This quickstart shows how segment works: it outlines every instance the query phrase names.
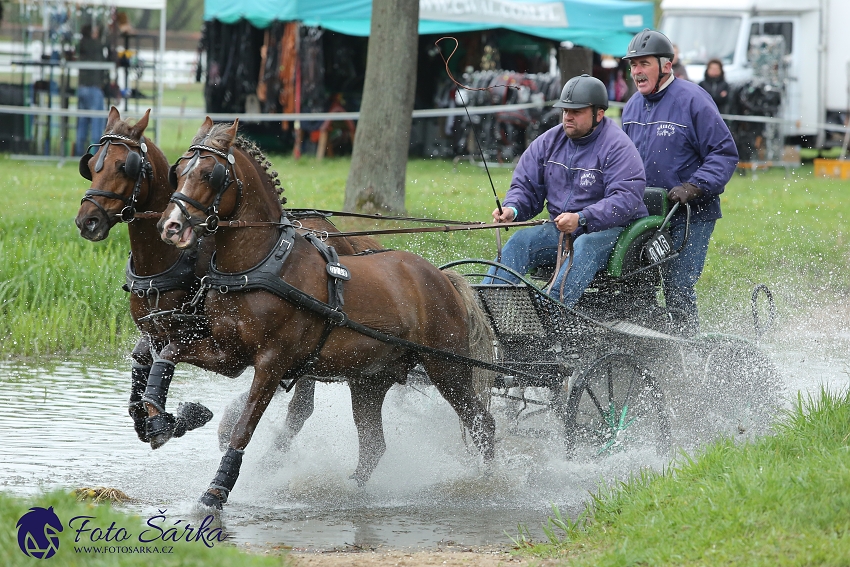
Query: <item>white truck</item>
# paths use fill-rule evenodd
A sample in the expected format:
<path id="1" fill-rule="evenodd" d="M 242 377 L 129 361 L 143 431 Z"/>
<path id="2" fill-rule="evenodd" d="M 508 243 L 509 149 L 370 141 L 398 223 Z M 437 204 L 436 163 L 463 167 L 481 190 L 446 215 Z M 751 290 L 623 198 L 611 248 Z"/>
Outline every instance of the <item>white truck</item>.
<path id="1" fill-rule="evenodd" d="M 706 62 L 713 57 L 723 60 L 726 79 L 730 84 L 748 81 L 753 73 L 748 56 L 751 36 L 780 35 L 784 37 L 787 69 L 783 118 L 793 121 L 785 126 L 786 137 L 791 141 L 811 147 L 823 147 L 841 142 L 840 134 L 827 132 L 819 124 L 845 124 L 850 108 L 850 0 L 662 0 L 659 28 L 679 49 L 680 59 L 685 66 L 690 80 L 698 82 L 703 79 Z"/>

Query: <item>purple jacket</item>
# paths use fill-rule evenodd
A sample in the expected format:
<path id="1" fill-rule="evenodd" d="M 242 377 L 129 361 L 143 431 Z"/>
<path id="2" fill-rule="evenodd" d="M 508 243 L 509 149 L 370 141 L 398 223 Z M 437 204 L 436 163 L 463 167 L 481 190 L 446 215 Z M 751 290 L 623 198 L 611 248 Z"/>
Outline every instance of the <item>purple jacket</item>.
<path id="1" fill-rule="evenodd" d="M 623 128 L 639 150 L 646 168 L 647 186 L 670 189 L 685 182 L 693 183 L 703 190 L 703 195 L 690 202 L 694 221 L 711 221 L 721 217 L 719 197 L 735 170 L 738 162 L 738 153 L 730 132 L 720 115 L 715 104 L 708 93 L 698 85 L 676 78 L 667 88 L 660 92 L 645 97 L 637 93 L 627 103 L 622 114 Z M 677 215 L 679 222 L 683 222 L 684 212 L 684 207 Z"/>
<path id="2" fill-rule="evenodd" d="M 582 212 L 587 220 L 586 232 L 593 232 L 626 225 L 633 220 L 647 216 L 647 210 L 642 200 L 646 184 L 643 164 L 634 145 L 620 128 L 606 117 L 589 136 L 576 140 L 568 139 L 561 124 L 552 128 L 534 140 L 520 158 L 503 205 L 517 208 L 517 221 L 529 220 L 542 212 L 545 200 L 551 220 L 563 212 Z M 586 231 L 580 227 L 574 234 L 580 234 Z"/>

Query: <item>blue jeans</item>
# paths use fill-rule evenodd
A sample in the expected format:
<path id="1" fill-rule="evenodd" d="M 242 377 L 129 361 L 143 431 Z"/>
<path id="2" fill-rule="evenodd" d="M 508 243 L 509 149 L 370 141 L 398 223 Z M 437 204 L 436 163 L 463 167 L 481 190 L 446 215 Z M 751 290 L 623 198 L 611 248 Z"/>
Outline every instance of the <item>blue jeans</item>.
<path id="1" fill-rule="evenodd" d="M 81 156 L 85 153 L 88 146 L 93 142 L 98 142 L 105 128 L 106 121 L 106 117 L 78 117 L 75 146 L 75 155 Z M 83 110 L 104 110 L 104 95 L 102 89 L 96 86 L 87 86 L 81 85 L 77 87 L 78 105 L 78 109 Z"/>
<path id="2" fill-rule="evenodd" d="M 710 238 L 715 226 L 715 221 L 691 222 L 687 244 L 678 257 L 664 264 L 662 270 L 665 301 L 668 309 L 676 313 L 693 327 L 694 332 L 698 327 L 698 314 L 696 293 L 694 288 L 704 268 Z M 670 226 L 673 249 L 678 249 L 683 241 L 685 224 Z"/>
<path id="3" fill-rule="evenodd" d="M 565 259 L 549 293 L 552 297 L 561 301 L 569 307 L 574 306 L 597 272 L 606 267 L 618 236 L 623 231 L 623 227 L 616 227 L 600 232 L 585 233 L 577 237 L 573 244 L 573 261 L 568 274 L 567 269 L 569 262 Z M 556 264 L 559 232 L 554 223 L 547 223 L 542 225 L 517 231 L 503 247 L 501 263 L 521 274 L 525 274 L 536 267 Z M 488 274 L 500 276 L 513 283 L 518 282 L 517 278 L 502 270 L 491 267 Z M 560 298 L 560 288 L 566 272 L 566 279 L 563 290 L 564 296 Z M 483 283 L 499 283 L 499 279 L 485 278 Z"/>

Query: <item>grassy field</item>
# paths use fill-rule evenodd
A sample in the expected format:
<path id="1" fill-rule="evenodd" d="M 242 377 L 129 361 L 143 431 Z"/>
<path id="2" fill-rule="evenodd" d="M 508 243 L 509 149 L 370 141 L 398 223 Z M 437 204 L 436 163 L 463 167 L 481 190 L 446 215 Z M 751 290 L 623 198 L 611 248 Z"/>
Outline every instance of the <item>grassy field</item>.
<path id="1" fill-rule="evenodd" d="M 515 540 L 522 553 L 564 560 L 556 563 L 573 566 L 623 566 L 632 565 L 709 566 L 722 565 L 761 566 L 848 565 L 850 551 L 850 453 L 847 446 L 850 435 L 850 392 L 824 394 L 816 399 L 798 399 L 796 406 L 776 425 L 776 435 L 740 446 L 727 439 L 716 442 L 692 457 L 682 456 L 677 465 L 659 473 L 646 471 L 627 482 L 596 494 L 585 516 L 574 522 L 552 515 L 546 528 L 549 542 L 532 542 L 522 528 Z"/>
<path id="2" fill-rule="evenodd" d="M 0 159 L 0 293 L 3 316 L 0 322 L 0 352 L 9 355 L 39 355 L 85 351 L 113 353 L 126 351 L 136 333 L 128 315 L 126 294 L 120 290 L 129 245 L 124 227 L 116 227 L 106 241 L 94 244 L 80 238 L 72 221 L 88 183 L 78 175 L 76 163 L 50 164 Z M 850 289 L 850 238 L 841 199 L 850 182 L 815 178 L 810 168 L 801 168 L 786 180 L 781 169 L 760 174 L 756 177 L 734 176 L 723 198 L 724 218 L 718 222 L 704 275 L 698 286 L 705 328 L 719 330 L 738 329 L 749 318 L 749 292 L 756 283 L 766 283 L 775 291 L 781 316 L 825 300 L 842 300 Z M 454 172 L 451 161 L 412 159 L 407 168 L 406 206 L 410 215 L 487 221 L 495 202 L 484 170 L 462 162 Z M 316 160 L 310 157 L 296 161 L 286 156 L 269 156 L 282 178 L 291 207 L 341 208 L 349 162 L 347 158 Z M 385 237 L 386 246 L 417 252 L 436 264 L 465 257 L 494 257 L 495 241 L 492 231 Z M 184 127 L 179 138 L 175 121 L 165 127 L 166 154 L 172 161 L 187 144 L 194 130 Z M 497 192 L 502 198 L 510 182 L 510 169 L 491 170 Z M 358 228 L 378 225 L 359 223 Z"/>
<path id="3" fill-rule="evenodd" d="M 25 555 L 17 543 L 17 526 L 19 519 L 33 507 L 52 508 L 63 527 L 55 555 L 45 559 L 46 563 L 66 567 L 145 567 L 151 565 L 167 567 L 205 567 L 209 566 L 258 567 L 282 567 L 290 564 L 286 556 L 276 555 L 264 556 L 248 554 L 224 540 L 208 539 L 214 546 L 209 548 L 203 541 L 191 538 L 199 532 L 188 532 L 188 542 L 183 527 L 187 521 L 196 528 L 203 523 L 204 518 L 170 518 L 154 520 L 153 525 L 160 527 L 162 531 L 146 525 L 147 519 L 127 515 L 106 504 L 95 505 L 87 502 L 77 502 L 73 496 L 59 492 L 52 492 L 27 501 L 0 493 L 0 563 L 5 567 L 23 567 L 38 564 L 39 559 Z M 100 529 L 102 537 L 113 522 L 112 540 L 100 539 L 94 531 L 77 534 L 77 529 L 82 527 L 82 520 L 70 521 L 79 516 L 89 516 L 88 529 Z M 93 552 L 95 545 L 105 551 Z M 215 524 L 208 524 L 208 529 L 215 530 Z"/>

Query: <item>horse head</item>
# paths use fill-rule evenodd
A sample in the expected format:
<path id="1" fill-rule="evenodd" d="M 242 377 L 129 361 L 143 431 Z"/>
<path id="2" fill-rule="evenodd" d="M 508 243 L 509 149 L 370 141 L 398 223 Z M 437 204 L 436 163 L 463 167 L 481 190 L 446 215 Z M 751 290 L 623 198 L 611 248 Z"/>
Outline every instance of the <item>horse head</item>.
<path id="1" fill-rule="evenodd" d="M 175 191 L 157 226 L 161 239 L 180 248 L 196 247 L 199 239 L 205 232 L 215 232 L 219 218 L 231 215 L 238 206 L 242 185 L 242 173 L 236 162 L 233 149 L 238 127 L 238 119 L 230 125 L 215 125 L 208 116 L 195 136 L 190 147 L 169 170 L 169 180 Z"/>
<path id="2" fill-rule="evenodd" d="M 83 198 L 75 222 L 82 237 L 92 241 L 99 241 L 107 237 L 110 230 L 117 222 L 129 222 L 133 220 L 137 206 L 148 201 L 153 181 L 153 160 L 158 161 L 161 169 L 167 162 L 161 152 L 146 141 L 143 135 L 149 121 L 150 109 L 132 126 L 121 119 L 119 111 L 113 106 L 110 111 L 105 131 L 99 142 L 90 146 L 89 151 L 80 158 L 79 170 L 82 177 L 93 182 Z"/>

